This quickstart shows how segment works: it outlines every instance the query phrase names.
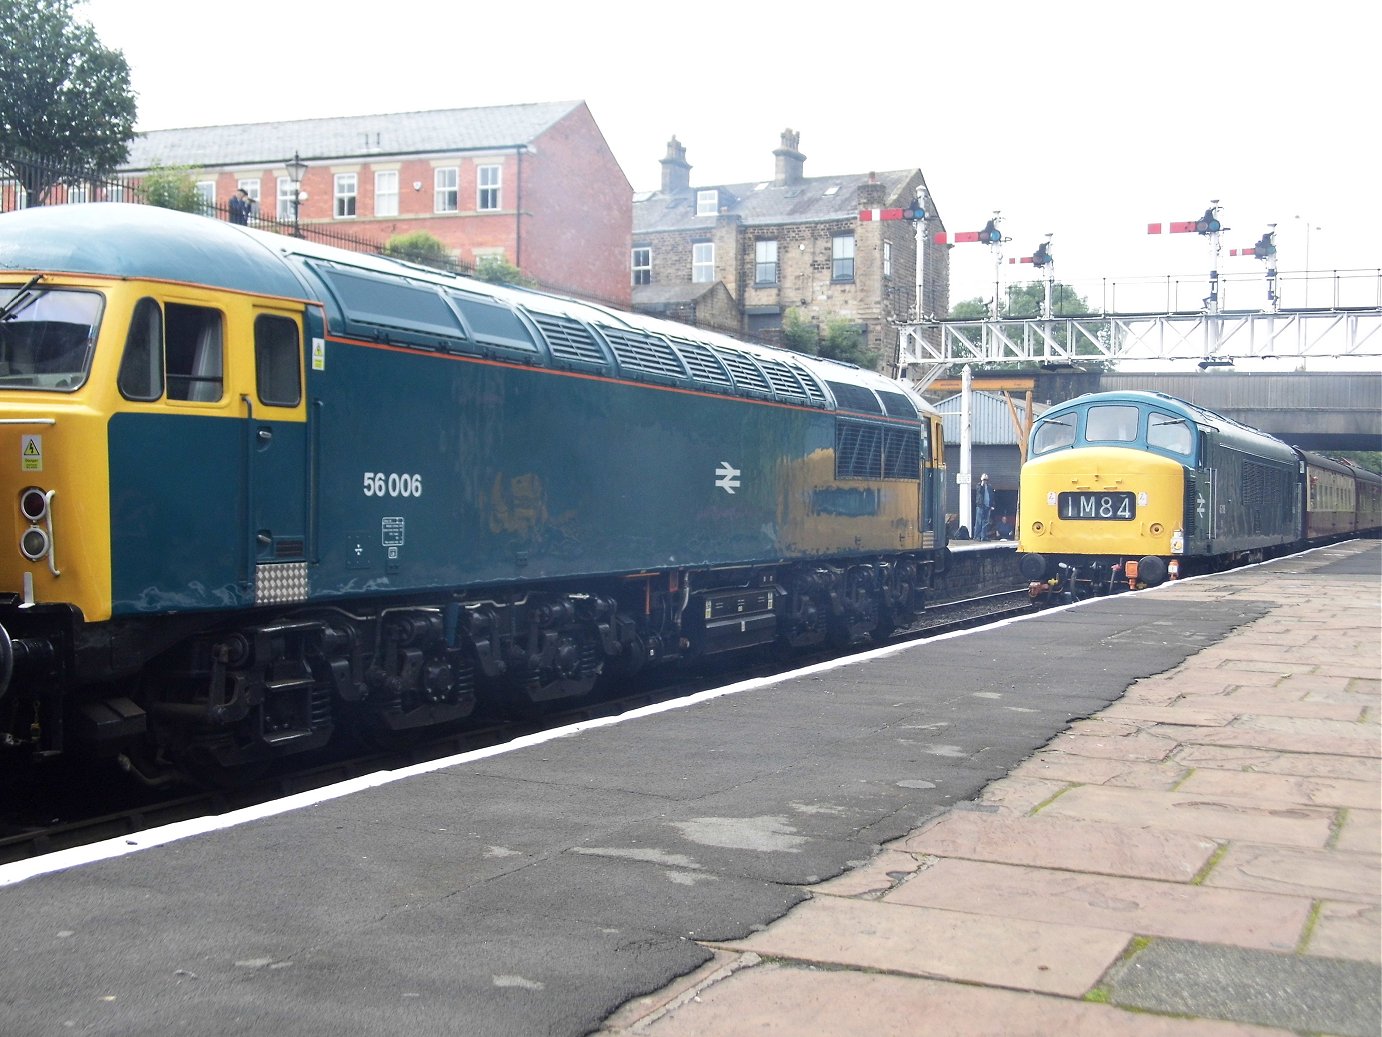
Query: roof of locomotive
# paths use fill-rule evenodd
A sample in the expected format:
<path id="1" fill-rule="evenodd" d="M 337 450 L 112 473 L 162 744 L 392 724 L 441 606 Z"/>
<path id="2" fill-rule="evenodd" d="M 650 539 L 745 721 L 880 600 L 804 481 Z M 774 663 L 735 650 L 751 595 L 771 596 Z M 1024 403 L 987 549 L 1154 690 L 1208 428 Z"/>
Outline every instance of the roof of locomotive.
<path id="1" fill-rule="evenodd" d="M 712 331 L 550 293 L 477 280 L 381 256 L 362 253 L 153 206 L 105 202 L 26 209 L 0 216 L 0 270 L 67 272 L 201 284 L 239 291 L 290 298 L 316 299 L 320 294 L 289 257 L 306 258 L 458 288 L 531 310 L 703 342 L 765 358 L 790 359 L 820 379 L 906 396 L 921 415 L 935 415 L 934 407 L 902 384 L 854 365 L 737 339 Z M 331 299 L 321 299 L 331 309 Z"/>
<path id="2" fill-rule="evenodd" d="M 29 208 L 0 216 L 0 270 L 47 271 L 162 280 L 211 285 L 247 292 L 294 298 L 306 297 L 305 286 L 285 264 L 273 257 L 264 240 L 275 236 L 204 217 L 146 205 L 105 202 Z"/>
<path id="3" fill-rule="evenodd" d="M 1274 454 L 1282 458 L 1294 457 L 1294 449 L 1270 434 L 1179 398 L 1157 392 L 1137 390 L 1116 390 L 1086 394 L 1053 406 L 1038 417 L 1037 422 L 1098 404 L 1139 404 L 1156 408 L 1192 422 L 1196 425 L 1216 430 L 1222 435 L 1263 452 Z"/>

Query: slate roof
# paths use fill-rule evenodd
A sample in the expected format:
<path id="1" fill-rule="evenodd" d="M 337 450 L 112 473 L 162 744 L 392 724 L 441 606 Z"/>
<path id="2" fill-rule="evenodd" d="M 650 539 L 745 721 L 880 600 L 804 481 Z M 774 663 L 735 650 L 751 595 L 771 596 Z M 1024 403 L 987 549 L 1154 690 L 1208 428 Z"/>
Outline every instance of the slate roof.
<path id="1" fill-rule="evenodd" d="M 307 162 L 348 158 L 506 149 L 530 143 L 559 121 L 585 104 L 582 100 L 412 112 L 158 130 L 140 134 L 132 143 L 124 171 L 146 170 L 156 166 L 224 167 L 281 165 L 296 152 Z"/>
<path id="2" fill-rule="evenodd" d="M 726 185 L 696 184 L 688 190 L 668 193 L 657 191 L 636 195 L 634 202 L 634 234 L 714 227 L 715 216 L 695 216 L 697 190 L 719 189 L 721 195 L 720 206 L 747 226 L 818 222 L 858 218 L 858 190 L 873 175 L 884 188 L 884 199 L 892 200 L 917 171 L 909 169 L 892 171 L 803 178 L 793 183 L 778 183 L 773 179 Z"/>

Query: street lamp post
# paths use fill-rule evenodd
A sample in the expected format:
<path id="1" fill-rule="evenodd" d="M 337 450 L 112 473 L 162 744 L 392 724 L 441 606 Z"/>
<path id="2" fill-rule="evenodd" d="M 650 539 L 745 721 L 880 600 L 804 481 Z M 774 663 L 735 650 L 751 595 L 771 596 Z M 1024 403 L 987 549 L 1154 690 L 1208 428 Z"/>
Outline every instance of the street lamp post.
<path id="1" fill-rule="evenodd" d="M 301 183 L 309 166 L 301 160 L 296 150 L 293 159 L 285 165 L 292 184 L 292 195 L 293 233 L 295 237 L 301 237 L 300 222 L 300 203 L 304 196 L 301 190 Z"/>

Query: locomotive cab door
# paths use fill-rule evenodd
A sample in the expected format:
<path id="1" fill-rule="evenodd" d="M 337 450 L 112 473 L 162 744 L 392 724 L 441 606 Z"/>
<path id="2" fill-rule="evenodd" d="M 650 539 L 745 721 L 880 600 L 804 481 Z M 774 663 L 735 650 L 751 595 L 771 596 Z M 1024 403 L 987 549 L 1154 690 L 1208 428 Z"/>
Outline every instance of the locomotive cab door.
<path id="1" fill-rule="evenodd" d="M 306 409 L 303 387 L 303 318 L 301 312 L 256 307 L 253 314 L 253 386 L 243 386 L 240 398 L 245 422 L 245 506 L 248 519 L 248 554 L 252 562 L 253 598 L 255 605 L 279 604 L 307 598 L 307 474 L 308 460 Z"/>

